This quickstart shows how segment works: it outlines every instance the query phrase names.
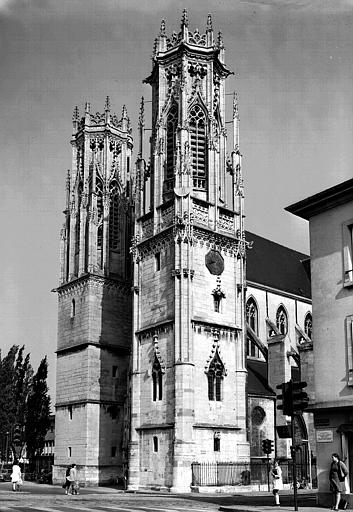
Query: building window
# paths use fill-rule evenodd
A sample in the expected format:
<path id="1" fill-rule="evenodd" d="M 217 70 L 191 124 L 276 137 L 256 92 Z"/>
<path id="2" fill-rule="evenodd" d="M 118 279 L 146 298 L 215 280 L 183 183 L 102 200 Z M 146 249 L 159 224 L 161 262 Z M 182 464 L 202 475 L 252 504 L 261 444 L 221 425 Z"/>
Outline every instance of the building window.
<path id="1" fill-rule="evenodd" d="M 113 250 L 117 250 L 119 246 L 119 204 L 118 185 L 115 179 L 111 181 L 110 188 L 110 195 L 109 218 L 109 248 Z"/>
<path id="2" fill-rule="evenodd" d="M 214 311 L 218 313 L 220 312 L 220 310 L 221 298 L 218 296 L 214 296 Z"/>
<path id="3" fill-rule="evenodd" d="M 71 458 L 72 454 L 72 448 L 70 447 L 68 447 L 68 457 Z"/>
<path id="4" fill-rule="evenodd" d="M 163 375 L 160 363 L 157 357 L 155 357 L 155 358 L 152 369 L 152 391 L 153 401 L 162 400 L 163 394 Z"/>
<path id="5" fill-rule="evenodd" d="M 353 284 L 353 219 L 343 224 L 343 251 L 344 273 L 344 285 L 349 286 Z"/>
<path id="6" fill-rule="evenodd" d="M 159 252 L 155 254 L 155 271 L 160 271 L 161 265 L 161 256 Z"/>
<path id="7" fill-rule="evenodd" d="M 258 335 L 258 309 L 255 301 L 253 298 L 249 298 L 249 299 L 246 304 L 246 319 L 247 323 L 251 329 L 255 332 L 256 335 Z"/>
<path id="8" fill-rule="evenodd" d="M 167 183 L 165 183 L 165 191 L 168 192 L 173 189 L 174 177 L 174 164 L 176 148 L 176 133 L 178 122 L 178 106 L 174 102 L 170 109 L 167 117 L 166 130 L 167 143 L 166 158 L 166 172 L 165 179 Z"/>
<path id="9" fill-rule="evenodd" d="M 112 366 L 112 377 L 115 378 L 118 376 L 118 366 Z"/>
<path id="10" fill-rule="evenodd" d="M 214 451 L 216 452 L 220 452 L 220 443 L 221 437 L 220 432 L 215 432 L 214 435 Z"/>
<path id="11" fill-rule="evenodd" d="M 223 364 L 219 356 L 218 351 L 216 353 L 210 364 L 207 374 L 208 384 L 208 399 L 211 401 L 222 401 L 222 390 L 223 380 L 225 373 L 225 369 Z"/>
<path id="12" fill-rule="evenodd" d="M 116 457 L 117 453 L 117 448 L 116 446 L 112 446 L 111 449 L 111 457 Z"/>
<path id="13" fill-rule="evenodd" d="M 262 425 L 266 417 L 266 414 L 263 408 L 259 406 L 255 406 L 252 410 L 251 415 L 251 420 L 253 425 L 258 427 Z"/>
<path id="14" fill-rule="evenodd" d="M 154 452 L 158 452 L 158 438 L 157 436 L 153 436 L 153 450 Z"/>
<path id="15" fill-rule="evenodd" d="M 190 148 L 191 164 L 193 172 L 193 187 L 196 189 L 206 190 L 206 124 L 204 111 L 201 106 L 196 104 L 191 108 L 189 115 Z"/>
<path id="16" fill-rule="evenodd" d="M 281 334 L 285 335 L 288 331 L 288 317 L 286 311 L 283 306 L 280 306 L 277 311 L 276 318 L 276 324 L 278 329 L 280 333 Z"/>
<path id="17" fill-rule="evenodd" d="M 74 318 L 76 314 L 76 308 L 75 299 L 72 299 L 71 304 L 71 318 Z"/>
<path id="18" fill-rule="evenodd" d="M 308 338 L 311 339 L 312 339 L 312 316 L 310 312 L 308 312 L 305 317 L 304 324 L 304 331 Z"/>
<path id="19" fill-rule="evenodd" d="M 68 407 L 69 419 L 72 420 L 73 411 L 72 409 L 72 405 L 69 405 Z"/>

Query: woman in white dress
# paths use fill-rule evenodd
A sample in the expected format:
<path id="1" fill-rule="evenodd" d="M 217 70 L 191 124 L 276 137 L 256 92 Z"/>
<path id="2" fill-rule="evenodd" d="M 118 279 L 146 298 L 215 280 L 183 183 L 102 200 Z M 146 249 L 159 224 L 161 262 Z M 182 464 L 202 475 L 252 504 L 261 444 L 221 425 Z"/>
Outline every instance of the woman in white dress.
<path id="1" fill-rule="evenodd" d="M 275 460 L 271 471 L 272 483 L 272 491 L 275 498 L 275 504 L 276 506 L 280 506 L 280 504 L 279 491 L 283 489 L 283 486 L 282 471 L 277 460 Z"/>
<path id="2" fill-rule="evenodd" d="M 22 482 L 21 473 L 21 469 L 19 465 L 17 460 L 15 460 L 12 469 L 11 479 L 13 490 L 14 491 L 19 490 L 19 488 Z"/>

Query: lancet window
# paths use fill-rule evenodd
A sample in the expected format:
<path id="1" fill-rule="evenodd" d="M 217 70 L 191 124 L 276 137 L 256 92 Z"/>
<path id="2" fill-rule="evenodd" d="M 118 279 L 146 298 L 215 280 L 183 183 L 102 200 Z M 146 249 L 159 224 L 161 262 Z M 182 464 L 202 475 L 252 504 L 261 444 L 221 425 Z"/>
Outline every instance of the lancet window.
<path id="1" fill-rule="evenodd" d="M 222 390 L 223 380 L 225 373 L 225 369 L 217 351 L 210 364 L 207 372 L 208 386 L 208 399 L 211 401 L 222 401 Z"/>
<path id="2" fill-rule="evenodd" d="M 174 165 L 176 146 L 176 133 L 178 121 L 178 106 L 174 102 L 169 111 L 167 118 L 167 140 L 166 163 L 166 180 L 174 180 Z M 167 190 L 169 190 L 168 183 L 167 184 Z"/>
<path id="3" fill-rule="evenodd" d="M 284 335 L 287 334 L 288 328 L 288 317 L 286 312 L 283 306 L 280 306 L 277 311 L 276 316 L 276 324 L 278 329 L 280 333 Z"/>
<path id="4" fill-rule="evenodd" d="M 258 309 L 255 301 L 253 298 L 249 298 L 249 299 L 246 304 L 246 319 L 247 323 L 255 333 L 256 334 L 258 335 Z"/>
<path id="5" fill-rule="evenodd" d="M 97 261 L 98 265 L 102 266 L 102 262 L 103 250 L 102 252 L 103 244 L 103 185 L 101 180 L 97 178 L 96 185 L 96 189 L 97 211 L 98 222 L 97 233 Z"/>
<path id="6" fill-rule="evenodd" d="M 76 213 L 75 236 L 75 272 L 77 275 L 78 271 L 79 254 L 80 248 L 81 225 L 81 205 L 82 201 L 83 185 L 81 181 L 78 186 L 77 197 L 77 209 Z"/>
<path id="7" fill-rule="evenodd" d="M 155 357 L 154 362 L 152 368 L 152 393 L 153 401 L 155 401 L 162 400 L 163 394 L 163 374 L 161 366 L 159 361 L 157 357 Z"/>
<path id="8" fill-rule="evenodd" d="M 312 337 L 312 316 L 310 312 L 308 312 L 305 317 L 304 324 L 304 331 L 305 333 L 308 337 L 310 340 Z"/>
<path id="9" fill-rule="evenodd" d="M 119 202 L 118 185 L 115 179 L 110 183 L 110 191 L 109 226 L 109 248 L 113 250 L 117 250 L 119 245 Z"/>
<path id="10" fill-rule="evenodd" d="M 197 189 L 206 189 L 206 125 L 205 114 L 200 105 L 197 104 L 192 107 L 189 114 L 190 142 L 191 162 L 193 173 L 193 186 Z"/>

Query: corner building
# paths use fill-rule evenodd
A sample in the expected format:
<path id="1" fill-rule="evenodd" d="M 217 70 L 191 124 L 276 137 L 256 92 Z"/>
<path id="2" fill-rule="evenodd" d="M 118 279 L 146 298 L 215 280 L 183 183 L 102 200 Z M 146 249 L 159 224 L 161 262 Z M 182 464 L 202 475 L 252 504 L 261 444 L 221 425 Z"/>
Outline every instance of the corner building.
<path id="1" fill-rule="evenodd" d="M 152 86 L 152 131 L 148 164 L 143 152 L 144 110 L 142 102 L 139 123 L 140 137 L 136 176 L 135 230 L 132 247 L 133 261 L 133 336 L 131 382 L 131 421 L 129 451 L 129 489 L 156 486 L 177 492 L 190 491 L 191 463 L 195 461 L 248 461 L 250 455 L 246 432 L 246 378 L 244 317 L 244 266 L 246 245 L 243 223 L 243 190 L 239 144 L 239 124 L 237 104 L 233 101 L 233 135 L 228 159 L 225 123 L 225 81 L 230 72 L 225 63 L 222 36 L 215 38 L 209 14 L 205 34 L 189 30 L 187 15 L 184 10 L 180 33 L 167 37 L 164 21 L 154 47 L 152 73 L 145 81 Z"/>

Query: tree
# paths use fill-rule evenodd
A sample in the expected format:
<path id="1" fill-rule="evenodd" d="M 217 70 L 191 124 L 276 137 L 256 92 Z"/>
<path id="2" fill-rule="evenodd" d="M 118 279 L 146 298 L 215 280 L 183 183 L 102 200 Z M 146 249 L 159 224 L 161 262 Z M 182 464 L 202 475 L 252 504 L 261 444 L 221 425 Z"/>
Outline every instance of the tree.
<path id="1" fill-rule="evenodd" d="M 48 366 L 46 357 L 44 357 L 40 364 L 37 372 L 33 377 L 31 389 L 27 401 L 27 409 L 25 429 L 25 436 L 27 447 L 27 457 L 31 459 L 37 452 L 41 453 L 44 447 L 46 434 L 50 426 L 50 398 L 46 381 L 48 372 Z"/>

